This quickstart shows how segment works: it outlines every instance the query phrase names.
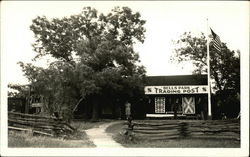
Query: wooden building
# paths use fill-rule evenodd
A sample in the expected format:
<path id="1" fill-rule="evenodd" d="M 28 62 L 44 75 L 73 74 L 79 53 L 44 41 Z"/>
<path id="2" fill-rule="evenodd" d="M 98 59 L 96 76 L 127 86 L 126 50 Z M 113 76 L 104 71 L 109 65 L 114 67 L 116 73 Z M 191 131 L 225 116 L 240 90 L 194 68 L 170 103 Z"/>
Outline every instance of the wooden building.
<path id="1" fill-rule="evenodd" d="M 16 112 L 25 113 L 27 104 L 26 102 L 26 98 L 21 98 L 9 97 L 8 100 L 8 111 Z"/>
<path id="2" fill-rule="evenodd" d="M 190 116 L 195 117 L 202 118 L 202 119 L 207 117 L 208 92 L 207 81 L 207 75 L 180 75 L 176 76 L 147 76 L 146 79 L 145 94 L 148 98 L 148 102 L 146 105 L 146 117 L 172 117 L 177 114 L 179 118 L 180 117 L 186 117 Z"/>

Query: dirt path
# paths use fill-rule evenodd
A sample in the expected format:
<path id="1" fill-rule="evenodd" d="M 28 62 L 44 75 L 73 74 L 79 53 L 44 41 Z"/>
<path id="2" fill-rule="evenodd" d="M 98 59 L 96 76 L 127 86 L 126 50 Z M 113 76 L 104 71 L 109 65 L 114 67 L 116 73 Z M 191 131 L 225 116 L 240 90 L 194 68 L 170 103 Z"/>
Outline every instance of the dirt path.
<path id="1" fill-rule="evenodd" d="M 93 128 L 86 130 L 85 131 L 88 136 L 90 139 L 95 144 L 97 148 L 122 148 L 123 146 L 118 143 L 112 139 L 112 138 L 109 134 L 105 132 L 106 128 L 113 124 L 120 123 L 118 122 L 111 122 L 100 125 L 98 128 Z"/>

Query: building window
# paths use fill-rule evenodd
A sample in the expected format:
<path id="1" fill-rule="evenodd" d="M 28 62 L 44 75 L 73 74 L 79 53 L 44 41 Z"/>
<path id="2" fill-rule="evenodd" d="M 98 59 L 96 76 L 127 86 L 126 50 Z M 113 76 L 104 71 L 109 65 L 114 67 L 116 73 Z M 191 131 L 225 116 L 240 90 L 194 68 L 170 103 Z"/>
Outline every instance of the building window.
<path id="1" fill-rule="evenodd" d="M 165 113 L 165 97 L 155 97 L 155 113 Z"/>

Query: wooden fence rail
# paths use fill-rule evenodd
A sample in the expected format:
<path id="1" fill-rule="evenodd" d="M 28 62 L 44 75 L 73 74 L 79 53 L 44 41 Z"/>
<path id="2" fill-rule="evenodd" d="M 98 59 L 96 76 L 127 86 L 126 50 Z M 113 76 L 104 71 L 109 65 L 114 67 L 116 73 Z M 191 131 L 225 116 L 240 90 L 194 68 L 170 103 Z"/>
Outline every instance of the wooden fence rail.
<path id="1" fill-rule="evenodd" d="M 50 136 L 64 136 L 73 133 L 76 129 L 64 121 L 63 121 L 60 119 L 50 117 L 46 116 L 42 116 L 27 114 L 12 112 L 8 112 L 8 129 L 10 130 L 29 131 L 33 133 L 34 134 L 38 134 Z"/>
<path id="2" fill-rule="evenodd" d="M 144 140 L 153 140 L 172 139 L 193 138 L 216 139 L 227 139 L 240 140 L 240 120 L 209 120 L 205 121 L 201 120 L 145 120 L 143 121 L 133 121 L 126 123 L 128 126 L 126 135 L 130 135 L 130 139 L 136 138 Z"/>

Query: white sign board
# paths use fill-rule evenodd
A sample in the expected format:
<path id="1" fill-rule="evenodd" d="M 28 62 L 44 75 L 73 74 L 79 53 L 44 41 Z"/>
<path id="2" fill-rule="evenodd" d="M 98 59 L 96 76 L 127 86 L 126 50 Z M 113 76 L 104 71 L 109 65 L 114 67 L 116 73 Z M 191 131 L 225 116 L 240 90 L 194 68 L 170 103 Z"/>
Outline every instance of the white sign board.
<path id="1" fill-rule="evenodd" d="M 144 91 L 145 89 L 145 94 L 151 95 L 156 94 L 207 94 L 208 92 L 208 87 L 205 85 L 189 86 L 185 85 L 187 86 L 145 86 Z"/>
<path id="2" fill-rule="evenodd" d="M 43 103 L 33 103 L 32 102 L 31 107 L 42 107 L 43 105 Z"/>

